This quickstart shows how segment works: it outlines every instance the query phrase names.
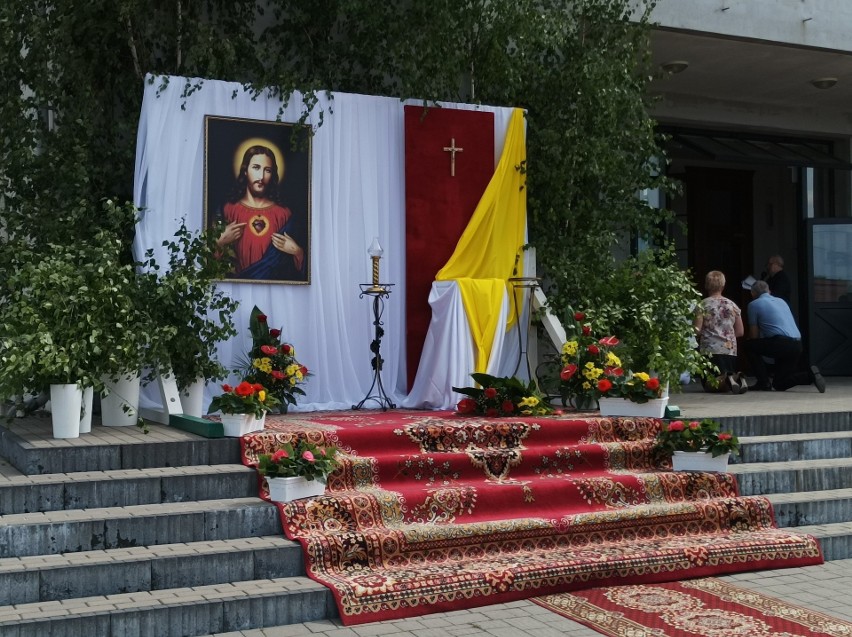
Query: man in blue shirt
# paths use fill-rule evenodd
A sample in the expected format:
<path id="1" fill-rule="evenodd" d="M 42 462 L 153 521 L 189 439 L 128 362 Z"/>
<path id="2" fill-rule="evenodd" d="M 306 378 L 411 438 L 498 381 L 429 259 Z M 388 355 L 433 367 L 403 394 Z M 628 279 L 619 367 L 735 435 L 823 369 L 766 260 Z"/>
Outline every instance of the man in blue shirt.
<path id="1" fill-rule="evenodd" d="M 752 301 L 748 307 L 749 340 L 745 343 L 753 371 L 757 378 L 757 384 L 749 389 L 768 391 L 772 389 L 783 391 L 793 386 L 814 384 L 820 393 L 824 393 L 826 388 L 824 380 L 817 366 L 810 366 L 810 370 L 798 370 L 798 362 L 802 352 L 801 335 L 790 309 L 785 301 L 770 294 L 768 284 L 764 281 L 758 281 L 751 288 Z M 774 380 L 770 382 L 764 357 L 774 358 L 775 362 Z"/>

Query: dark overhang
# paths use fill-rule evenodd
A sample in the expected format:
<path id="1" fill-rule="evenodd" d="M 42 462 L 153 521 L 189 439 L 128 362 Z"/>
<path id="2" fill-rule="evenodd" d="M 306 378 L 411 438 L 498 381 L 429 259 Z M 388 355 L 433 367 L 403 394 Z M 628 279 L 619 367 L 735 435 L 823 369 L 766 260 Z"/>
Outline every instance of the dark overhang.
<path id="1" fill-rule="evenodd" d="M 684 159 L 699 159 L 729 163 L 748 164 L 763 164 L 848 170 L 852 170 L 852 163 L 834 155 L 832 142 L 786 138 L 681 128 L 665 127 L 659 130 L 669 137 L 665 146 L 670 157 Z"/>

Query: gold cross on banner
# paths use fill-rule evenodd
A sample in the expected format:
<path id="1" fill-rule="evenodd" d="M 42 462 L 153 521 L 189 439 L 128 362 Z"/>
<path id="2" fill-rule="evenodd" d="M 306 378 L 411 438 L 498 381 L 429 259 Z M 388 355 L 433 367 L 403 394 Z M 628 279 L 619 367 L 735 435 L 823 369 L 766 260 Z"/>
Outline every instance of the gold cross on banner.
<path id="1" fill-rule="evenodd" d="M 451 153 L 451 176 L 454 177 L 455 175 L 455 168 L 456 152 L 463 152 L 464 148 L 456 147 L 455 144 L 455 139 L 451 137 L 451 145 L 443 148 L 443 151 Z"/>

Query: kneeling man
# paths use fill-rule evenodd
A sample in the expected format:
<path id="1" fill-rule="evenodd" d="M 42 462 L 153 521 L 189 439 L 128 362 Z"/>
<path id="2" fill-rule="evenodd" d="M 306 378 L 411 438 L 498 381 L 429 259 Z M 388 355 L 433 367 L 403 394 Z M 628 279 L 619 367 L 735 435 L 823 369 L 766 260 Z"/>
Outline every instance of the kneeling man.
<path id="1" fill-rule="evenodd" d="M 826 390 L 825 382 L 817 367 L 812 365 L 808 371 L 798 371 L 798 362 L 802 352 L 801 334 L 796 324 L 790 308 L 785 301 L 770 294 L 768 284 L 763 281 L 757 281 L 751 289 L 752 301 L 748 307 L 749 340 L 745 343 L 753 371 L 757 378 L 757 384 L 749 389 L 767 391 L 773 389 L 782 391 L 797 385 L 807 385 L 813 383 L 822 394 Z M 775 359 L 775 369 L 774 380 L 770 382 L 763 356 Z"/>

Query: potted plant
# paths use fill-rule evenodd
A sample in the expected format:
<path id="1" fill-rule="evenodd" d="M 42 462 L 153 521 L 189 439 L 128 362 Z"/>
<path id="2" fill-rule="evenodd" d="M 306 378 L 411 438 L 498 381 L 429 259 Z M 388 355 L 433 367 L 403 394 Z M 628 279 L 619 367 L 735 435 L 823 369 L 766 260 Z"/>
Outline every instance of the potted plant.
<path id="1" fill-rule="evenodd" d="M 77 399 L 77 392 L 87 388 L 102 389 L 102 377 L 133 367 L 138 368 L 148 342 L 147 316 L 135 306 L 132 296 L 136 280 L 133 267 L 121 263 L 122 246 L 120 239 L 101 231 L 92 240 L 44 246 L 37 249 L 22 241 L 15 244 L 15 252 L 4 288 L 5 300 L 0 305 L 0 395 L 7 396 L 51 388 L 57 400 L 52 409 L 55 425 L 63 414 L 71 418 L 62 429 L 54 432 L 57 437 L 76 437 L 79 433 L 82 398 Z M 74 390 L 66 389 L 71 395 L 67 404 L 61 404 L 58 385 L 77 386 Z M 86 417 L 92 412 L 89 404 Z"/>
<path id="2" fill-rule="evenodd" d="M 237 334 L 231 318 L 239 303 L 227 297 L 215 287 L 215 281 L 224 278 L 228 268 L 226 262 L 216 258 L 215 235 L 206 233 L 192 234 L 183 222 L 171 241 L 162 244 L 168 256 L 168 264 L 163 273 L 150 249 L 141 263 L 140 296 L 142 303 L 149 309 L 155 330 L 147 361 L 151 365 L 152 375 L 173 373 L 179 390 L 184 413 L 197 417 L 202 415 L 203 388 L 206 381 L 224 379 L 228 372 L 217 359 L 216 348 L 218 343 Z"/>
<path id="3" fill-rule="evenodd" d="M 695 308 L 701 299 L 701 294 L 695 289 L 688 273 L 678 265 L 673 251 L 668 247 L 653 250 L 646 250 L 617 264 L 596 291 L 598 298 L 595 315 L 596 322 L 621 338 L 624 343 L 620 353 L 629 368 L 644 370 L 659 378 L 664 387 L 668 386 L 674 391 L 680 388 L 680 376 L 686 372 L 694 376 L 705 376 L 714 368 L 696 346 L 693 324 Z"/>
<path id="4" fill-rule="evenodd" d="M 300 440 L 293 444 L 288 443 L 271 454 L 260 454 L 258 461 L 258 471 L 266 479 L 271 499 L 280 503 L 300 498 L 320 495 L 324 492 L 328 475 L 340 465 L 336 457 L 338 449 L 333 446 L 319 446 L 304 440 Z"/>
<path id="5" fill-rule="evenodd" d="M 553 410 L 544 397 L 537 389 L 533 381 L 528 384 L 514 377 L 499 378 L 485 373 L 472 373 L 472 377 L 480 387 L 452 388 L 455 392 L 468 396 L 457 404 L 457 413 L 463 415 L 483 415 L 487 417 L 516 416 L 534 416 L 551 414 Z"/>
<path id="6" fill-rule="evenodd" d="M 656 439 L 655 448 L 672 457 L 673 471 L 725 471 L 730 456 L 737 456 L 739 449 L 739 441 L 731 431 L 722 431 L 719 423 L 711 419 L 685 422 L 679 419 L 664 424 Z"/>
<path id="7" fill-rule="evenodd" d="M 221 412 L 221 419 L 225 436 L 238 437 L 250 432 L 263 429 L 267 412 L 276 407 L 279 403 L 278 399 L 269 393 L 262 385 L 244 380 L 234 387 L 227 384 L 222 385 L 223 394 L 213 398 L 207 413 Z"/>
<path id="8" fill-rule="evenodd" d="M 252 341 L 252 347 L 247 356 L 241 363 L 241 371 L 248 382 L 263 384 L 280 402 L 280 412 L 286 412 L 289 405 L 296 405 L 296 395 L 306 395 L 299 385 L 305 382 L 310 374 L 309 370 L 296 359 L 294 345 L 281 342 L 282 329 L 270 328 L 268 318 L 256 305 L 251 312 L 249 325 Z"/>
<path id="9" fill-rule="evenodd" d="M 597 388 L 600 394 L 599 405 L 602 416 L 647 416 L 661 418 L 665 415 L 665 408 L 668 402 L 668 397 L 663 395 L 664 388 L 658 377 L 651 377 L 647 372 L 624 372 L 620 368 L 611 371 L 598 381 Z"/>

